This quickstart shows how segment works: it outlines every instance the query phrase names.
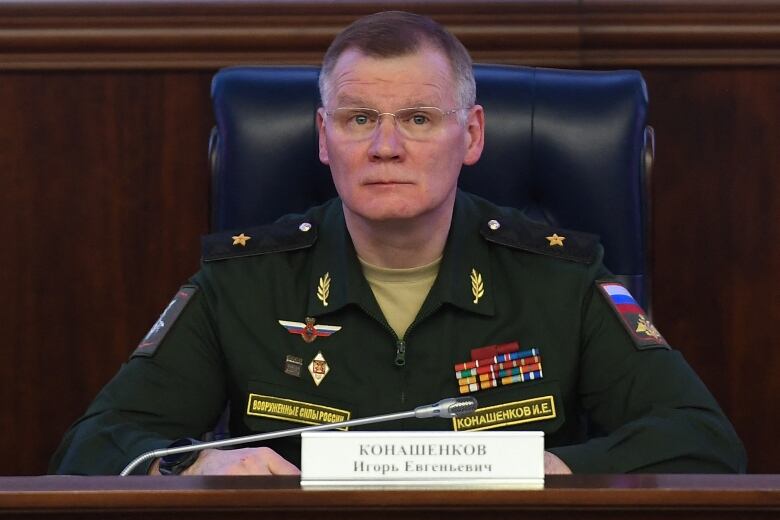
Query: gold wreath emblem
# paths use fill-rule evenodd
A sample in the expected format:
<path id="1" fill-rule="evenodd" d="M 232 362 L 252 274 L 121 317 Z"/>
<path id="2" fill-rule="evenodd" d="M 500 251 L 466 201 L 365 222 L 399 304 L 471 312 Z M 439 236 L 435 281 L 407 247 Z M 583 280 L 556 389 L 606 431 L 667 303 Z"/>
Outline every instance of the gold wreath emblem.
<path id="1" fill-rule="evenodd" d="M 654 325 L 643 315 L 639 315 L 636 331 L 637 333 L 644 334 L 651 337 L 656 341 L 660 341 L 661 335 Z"/>
<path id="2" fill-rule="evenodd" d="M 471 281 L 471 285 L 472 293 L 474 296 L 473 304 L 477 304 L 479 300 L 484 294 L 484 286 L 481 275 L 474 269 L 472 269 L 470 277 Z"/>
<path id="3" fill-rule="evenodd" d="M 327 300 L 329 296 L 330 282 L 331 281 L 330 276 L 328 271 L 323 276 L 319 278 L 319 283 L 317 291 L 317 295 L 318 299 L 322 302 L 324 306 L 327 306 L 328 304 Z"/>

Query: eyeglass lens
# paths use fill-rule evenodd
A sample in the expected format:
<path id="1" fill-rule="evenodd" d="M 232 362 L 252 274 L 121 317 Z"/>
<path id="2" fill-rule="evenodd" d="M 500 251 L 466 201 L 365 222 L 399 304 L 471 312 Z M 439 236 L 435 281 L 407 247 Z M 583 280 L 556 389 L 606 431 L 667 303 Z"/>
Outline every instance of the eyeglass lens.
<path id="1" fill-rule="evenodd" d="M 393 117 L 395 125 L 402 134 L 414 139 L 421 139 L 433 137 L 441 128 L 444 117 L 452 112 L 446 113 L 435 107 L 418 107 L 401 109 L 393 113 L 381 113 L 377 110 L 365 108 L 346 108 L 336 108 L 332 113 L 336 126 L 346 135 L 356 138 L 363 138 L 372 135 L 380 123 L 382 116 L 388 116 Z"/>

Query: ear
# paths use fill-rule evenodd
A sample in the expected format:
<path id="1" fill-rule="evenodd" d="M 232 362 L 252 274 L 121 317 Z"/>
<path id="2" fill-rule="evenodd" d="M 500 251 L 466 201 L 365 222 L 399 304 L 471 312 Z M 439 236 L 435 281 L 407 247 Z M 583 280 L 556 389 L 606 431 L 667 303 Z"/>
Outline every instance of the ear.
<path id="1" fill-rule="evenodd" d="M 326 165 L 329 165 L 329 160 L 327 148 L 327 141 L 325 129 L 325 117 L 324 108 L 320 107 L 317 111 L 316 118 L 316 123 L 318 134 L 318 144 L 319 158 L 322 163 Z"/>
<path id="2" fill-rule="evenodd" d="M 469 112 L 466 123 L 466 154 L 464 155 L 463 164 L 468 165 L 472 165 L 478 161 L 483 150 L 484 144 L 484 131 L 485 123 L 484 110 L 481 105 L 474 105 Z"/>

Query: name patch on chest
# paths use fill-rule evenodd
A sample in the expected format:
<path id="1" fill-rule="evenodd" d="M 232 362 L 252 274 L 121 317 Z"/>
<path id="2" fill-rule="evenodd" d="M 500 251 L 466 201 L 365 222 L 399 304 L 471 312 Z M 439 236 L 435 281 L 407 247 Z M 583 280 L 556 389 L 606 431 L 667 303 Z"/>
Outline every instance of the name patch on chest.
<path id="1" fill-rule="evenodd" d="M 453 418 L 453 431 L 475 431 L 499 428 L 517 424 L 552 419 L 557 417 L 553 395 L 549 395 L 521 401 L 517 401 L 478 409 L 470 416 Z"/>
<path id="2" fill-rule="evenodd" d="M 331 424 L 349 420 L 351 415 L 350 411 L 338 409 L 321 405 L 277 397 L 249 393 L 246 415 L 264 417 L 312 425 Z M 349 428 L 339 428 L 345 431 Z"/>

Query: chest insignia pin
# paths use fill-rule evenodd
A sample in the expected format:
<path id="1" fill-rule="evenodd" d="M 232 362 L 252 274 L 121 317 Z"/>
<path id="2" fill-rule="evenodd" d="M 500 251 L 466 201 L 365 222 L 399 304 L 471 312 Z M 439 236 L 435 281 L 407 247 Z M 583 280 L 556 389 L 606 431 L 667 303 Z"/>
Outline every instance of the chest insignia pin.
<path id="1" fill-rule="evenodd" d="M 305 317 L 305 323 L 285 320 L 278 320 L 278 323 L 291 333 L 300 335 L 305 342 L 310 343 L 314 341 L 318 337 L 327 337 L 340 330 L 342 326 L 324 325 L 315 325 L 315 318 Z"/>
<path id="2" fill-rule="evenodd" d="M 284 373 L 296 377 L 301 377 L 301 370 L 303 363 L 303 359 L 299 357 L 291 355 L 287 355 L 285 360 L 285 364 Z"/>
<path id="3" fill-rule="evenodd" d="M 330 370 L 330 368 L 321 352 L 319 352 L 313 359 L 308 366 L 308 369 L 316 385 L 319 386 L 322 381 Z"/>

